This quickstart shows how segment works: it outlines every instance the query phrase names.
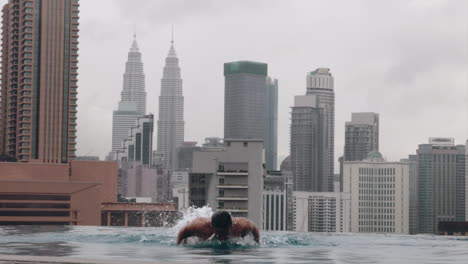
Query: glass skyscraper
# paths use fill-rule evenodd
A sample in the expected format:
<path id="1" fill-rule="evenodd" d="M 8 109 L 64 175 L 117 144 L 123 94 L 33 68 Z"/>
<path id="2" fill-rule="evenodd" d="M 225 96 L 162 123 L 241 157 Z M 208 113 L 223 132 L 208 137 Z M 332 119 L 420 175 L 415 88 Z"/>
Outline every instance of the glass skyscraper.
<path id="1" fill-rule="evenodd" d="M 418 203 L 419 207 L 418 218 L 418 233 L 424 233 L 437 234 L 438 223 L 441 221 L 465 221 L 465 145 L 460 145 L 454 146 L 454 138 L 431 138 L 428 144 L 420 144 L 417 150 L 418 192 Z"/>
<path id="2" fill-rule="evenodd" d="M 278 98 L 278 80 L 267 77 L 268 73 L 268 65 L 264 63 L 245 61 L 224 63 L 225 89 L 224 135 L 224 139 L 259 139 L 263 141 L 265 152 L 266 169 L 276 169 L 277 149 L 277 120 Z"/>

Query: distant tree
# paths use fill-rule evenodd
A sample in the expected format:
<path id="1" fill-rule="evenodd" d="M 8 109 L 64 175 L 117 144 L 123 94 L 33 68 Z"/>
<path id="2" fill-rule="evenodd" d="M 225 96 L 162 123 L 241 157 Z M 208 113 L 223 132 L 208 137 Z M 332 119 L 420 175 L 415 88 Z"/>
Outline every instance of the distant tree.
<path id="1" fill-rule="evenodd" d="M 17 162 L 17 158 L 13 156 L 9 156 L 4 154 L 0 154 L 0 162 Z"/>

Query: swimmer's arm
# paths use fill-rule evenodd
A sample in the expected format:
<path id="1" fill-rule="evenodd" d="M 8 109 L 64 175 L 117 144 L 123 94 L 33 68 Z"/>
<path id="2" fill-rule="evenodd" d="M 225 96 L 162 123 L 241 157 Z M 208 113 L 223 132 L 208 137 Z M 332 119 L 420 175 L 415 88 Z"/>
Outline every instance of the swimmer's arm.
<path id="1" fill-rule="evenodd" d="M 180 245 L 184 239 L 185 239 L 189 237 L 193 236 L 193 227 L 191 226 L 187 226 L 180 230 L 177 237 L 177 245 Z"/>
<path id="2" fill-rule="evenodd" d="M 257 227 L 253 227 L 252 233 L 254 237 L 254 240 L 258 243 L 259 243 L 259 239 L 260 239 L 259 235 L 259 231 Z"/>
<path id="3" fill-rule="evenodd" d="M 237 221 L 240 225 L 241 233 L 241 237 L 244 237 L 248 235 L 248 234 L 252 234 L 253 237 L 256 242 L 259 243 L 260 236 L 259 235 L 259 231 L 255 224 L 249 221 L 245 221 L 244 219 L 236 219 Z"/>

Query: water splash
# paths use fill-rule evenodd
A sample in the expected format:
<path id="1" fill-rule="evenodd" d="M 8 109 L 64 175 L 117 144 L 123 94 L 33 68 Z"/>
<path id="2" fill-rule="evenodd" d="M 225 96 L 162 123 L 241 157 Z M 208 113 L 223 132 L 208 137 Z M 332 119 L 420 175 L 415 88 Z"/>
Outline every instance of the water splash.
<path id="1" fill-rule="evenodd" d="M 183 216 L 172 228 L 175 232 L 177 232 L 184 226 L 195 219 L 199 217 L 211 217 L 213 213 L 213 211 L 211 207 L 207 206 L 204 206 L 200 208 L 194 207 L 190 207 L 183 211 L 182 210 Z"/>

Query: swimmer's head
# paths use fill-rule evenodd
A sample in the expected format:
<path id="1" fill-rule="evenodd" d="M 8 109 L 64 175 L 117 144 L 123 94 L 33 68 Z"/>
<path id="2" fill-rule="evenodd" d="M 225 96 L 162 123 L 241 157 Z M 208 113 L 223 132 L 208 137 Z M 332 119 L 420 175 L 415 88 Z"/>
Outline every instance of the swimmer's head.
<path id="1" fill-rule="evenodd" d="M 211 222 L 212 226 L 215 230 L 216 235 L 217 233 L 218 239 L 226 239 L 226 237 L 232 225 L 232 220 L 231 216 L 228 212 L 224 211 L 217 211 L 212 215 Z"/>

